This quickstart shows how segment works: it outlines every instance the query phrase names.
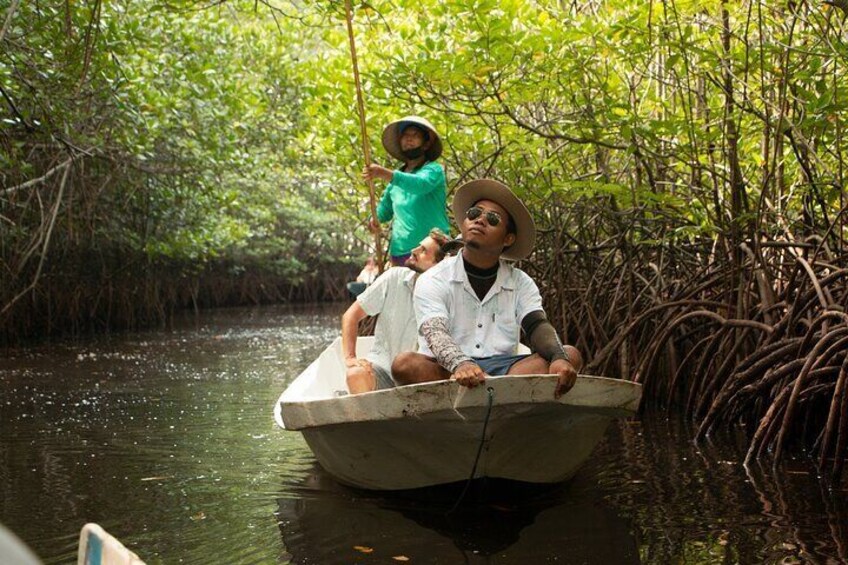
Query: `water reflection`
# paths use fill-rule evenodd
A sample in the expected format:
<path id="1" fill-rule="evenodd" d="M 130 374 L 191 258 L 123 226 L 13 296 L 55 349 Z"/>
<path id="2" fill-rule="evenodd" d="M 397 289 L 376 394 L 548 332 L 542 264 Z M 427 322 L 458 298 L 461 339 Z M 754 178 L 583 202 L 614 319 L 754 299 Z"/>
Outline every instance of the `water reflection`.
<path id="1" fill-rule="evenodd" d="M 74 562 L 78 529 L 87 521 L 97 521 L 150 563 L 208 563 L 218 555 L 220 562 L 266 563 L 275 561 L 281 550 L 278 542 L 269 546 L 264 540 L 275 538 L 274 505 L 280 476 L 300 476 L 313 460 L 300 435 L 285 433 L 274 425 L 270 407 L 288 381 L 307 365 L 335 335 L 340 305 L 327 309 L 270 308 L 216 312 L 168 332 L 148 332 L 74 343 L 61 343 L 12 352 L 0 364 L 0 521 L 18 534 L 48 563 Z"/>
<path id="2" fill-rule="evenodd" d="M 570 483 L 553 489 L 505 490 L 497 483 L 478 487 L 454 514 L 446 515 L 459 495 L 458 488 L 395 494 L 368 493 L 341 487 L 317 468 L 302 436 L 275 428 L 270 409 L 282 390 L 338 333 L 339 317 L 346 304 L 321 308 L 267 308 L 222 310 L 203 314 L 174 329 L 21 349 L 0 357 L 0 520 L 31 546 L 47 563 L 73 563 L 79 529 L 85 521 L 97 521 L 149 563 L 398 563 L 393 557 L 407 557 L 410 563 L 679 563 L 848 562 L 848 488 L 819 480 L 808 460 L 791 461 L 778 468 L 742 468 L 744 446 L 736 436 L 719 437 L 698 447 L 683 424 L 661 418 L 615 423 L 589 462 Z"/>
<path id="3" fill-rule="evenodd" d="M 596 497 L 597 492 L 578 481 L 559 487 L 522 487 L 498 481 L 477 482 L 458 507 L 454 505 L 462 493 L 464 484 L 396 493 L 373 493 L 340 486 L 319 468 L 313 468 L 305 480 L 294 491 L 295 496 L 278 499 L 278 518 L 283 541 L 294 564 L 318 563 L 389 562 L 394 558 L 407 558 L 414 563 L 495 563 L 512 564 L 541 563 L 559 560 L 569 563 L 639 563 L 639 556 L 629 521 L 623 519 Z"/>
<path id="4" fill-rule="evenodd" d="M 642 421 L 616 426 L 582 473 L 595 473 L 606 501 L 636 526 L 641 560 L 646 563 L 715 563 L 758 563 L 845 562 L 847 490 L 844 485 L 827 487 L 816 475 L 811 461 L 801 460 L 787 463 L 776 469 L 745 469 L 742 463 L 745 451 L 741 435 L 717 437 L 713 442 L 698 446 L 687 440 L 692 434 L 683 422 L 649 418 Z M 617 456 L 621 464 L 610 464 Z"/>
<path id="5" fill-rule="evenodd" d="M 777 539 L 766 530 L 764 538 L 779 549 L 789 550 L 805 561 L 826 561 L 848 563 L 848 507 L 845 503 L 847 490 L 815 477 L 808 464 L 803 465 L 783 464 L 776 470 L 756 464 L 748 471 L 748 477 L 759 504 L 761 514 L 768 520 L 770 529 L 787 532 L 783 538 Z M 819 519 L 812 522 L 804 518 L 808 516 L 818 515 Z"/>

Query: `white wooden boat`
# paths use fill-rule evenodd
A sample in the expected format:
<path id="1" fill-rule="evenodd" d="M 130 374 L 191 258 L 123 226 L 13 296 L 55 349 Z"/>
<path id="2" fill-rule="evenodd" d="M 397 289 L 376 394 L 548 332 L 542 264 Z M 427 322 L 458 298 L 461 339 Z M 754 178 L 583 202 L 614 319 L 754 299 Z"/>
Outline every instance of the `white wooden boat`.
<path id="1" fill-rule="evenodd" d="M 340 482 L 361 488 L 381 490 L 408 489 L 467 480 L 475 463 L 487 412 L 490 412 L 483 447 L 474 475 L 535 483 L 555 483 L 569 479 L 588 458 L 613 418 L 630 416 L 636 413 L 641 397 L 641 385 L 625 381 L 581 374 L 572 390 L 555 401 L 556 377 L 551 375 L 490 377 L 484 386 L 469 389 L 449 381 L 404 386 L 357 395 L 347 395 L 341 341 L 339 337 L 283 392 L 274 408 L 275 421 L 286 430 L 300 430 L 321 465 Z M 357 339 L 357 356 L 364 356 L 370 348 L 373 337 Z M 489 389 L 493 404 L 489 411 Z"/>
<path id="2" fill-rule="evenodd" d="M 100 525 L 93 523 L 89 523 L 84 525 L 81 531 L 79 541 L 77 565 L 146 565 L 135 553 L 128 549 L 118 540 L 107 532 Z M 31 549 L 12 532 L 0 524 L 0 562 L 4 565 L 41 565 L 42 561 L 33 553 Z"/>
<path id="3" fill-rule="evenodd" d="M 81 530 L 78 548 L 78 565 L 145 565 L 143 561 L 133 552 L 128 549 L 118 540 L 96 523 L 87 523 Z"/>

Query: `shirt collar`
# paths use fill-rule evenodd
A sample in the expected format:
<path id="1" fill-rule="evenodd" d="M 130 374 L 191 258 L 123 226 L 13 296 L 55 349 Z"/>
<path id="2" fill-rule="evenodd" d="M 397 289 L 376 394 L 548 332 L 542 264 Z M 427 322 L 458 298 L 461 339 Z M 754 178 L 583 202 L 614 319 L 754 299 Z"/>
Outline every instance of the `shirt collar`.
<path id="1" fill-rule="evenodd" d="M 408 272 L 404 274 L 403 281 L 409 289 L 413 289 L 415 284 L 418 273 L 408 268 L 404 267 Z"/>
<path id="2" fill-rule="evenodd" d="M 425 158 L 425 160 L 418 166 L 413 169 L 409 170 L 407 170 L 407 166 L 405 163 L 400 166 L 399 170 L 402 172 L 410 173 L 414 173 L 421 169 L 428 164 L 429 164 L 430 161 Z"/>
<path id="3" fill-rule="evenodd" d="M 513 275 L 513 268 L 510 262 L 500 259 L 499 266 L 496 279 L 493 287 L 501 288 L 511 290 L 515 290 L 515 283 Z M 450 281 L 461 283 L 467 281 L 467 279 L 461 254 L 461 252 L 450 259 L 454 261 L 451 269 L 450 276 Z"/>

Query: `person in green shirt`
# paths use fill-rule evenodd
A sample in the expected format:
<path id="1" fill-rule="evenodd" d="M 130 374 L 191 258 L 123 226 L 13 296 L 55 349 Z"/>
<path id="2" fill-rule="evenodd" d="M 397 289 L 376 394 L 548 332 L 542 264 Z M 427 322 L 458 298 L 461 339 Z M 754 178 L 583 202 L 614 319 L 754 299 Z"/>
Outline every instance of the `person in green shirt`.
<path id="1" fill-rule="evenodd" d="M 446 208 L 446 183 L 444 169 L 436 160 L 442 154 L 442 144 L 439 136 L 430 122 L 418 116 L 407 116 L 388 125 L 383 132 L 382 143 L 388 153 L 402 162 L 402 166 L 394 171 L 374 163 L 364 168 L 363 176 L 366 180 L 379 179 L 389 182 L 377 207 L 377 217 L 370 220 L 371 231 L 380 230 L 380 223 L 392 222 L 392 232 L 389 254 L 393 265 L 403 265 L 419 242 L 427 236 L 432 228 L 438 228 L 448 234 L 450 229 Z"/>

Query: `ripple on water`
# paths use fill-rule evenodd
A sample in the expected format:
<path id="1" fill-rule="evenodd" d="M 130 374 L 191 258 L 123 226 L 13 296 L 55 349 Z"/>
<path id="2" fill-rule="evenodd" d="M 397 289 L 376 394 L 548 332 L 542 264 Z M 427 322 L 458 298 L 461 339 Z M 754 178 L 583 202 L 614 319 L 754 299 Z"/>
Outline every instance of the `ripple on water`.
<path id="1" fill-rule="evenodd" d="M 457 512 L 449 513 L 461 490 L 455 488 L 389 494 L 358 491 L 339 485 L 318 468 L 301 435 L 277 429 L 271 411 L 280 392 L 337 334 L 342 305 L 328 310 L 269 308 L 209 312 L 170 332 L 150 332 L 18 351 L 0 360 L 0 520 L 31 544 L 47 563 L 71 563 L 79 529 L 86 520 L 97 520 L 150 563 L 393 563 L 402 556 L 414 563 L 588 563 L 845 562 L 848 540 L 845 490 L 824 488 L 803 460 L 773 472 L 769 468 L 746 471 L 739 463 L 744 453 L 731 438 L 696 447 L 689 439 L 692 431 L 674 421 L 627 421 L 613 426 L 589 462 L 567 486 L 530 492 L 475 485 Z"/>
<path id="2" fill-rule="evenodd" d="M 313 332 L 301 329 L 289 339 L 279 326 L 225 333 L 202 328 L 175 334 L 153 333 L 80 345 L 51 346 L 0 359 L 0 376 L 2 380 L 0 457 L 0 520 L 29 542 L 49 562 L 67 562 L 82 523 L 95 518 L 150 562 L 209 562 L 210 556 L 222 556 L 220 562 L 264 563 L 275 560 L 283 551 L 273 514 L 276 500 L 288 480 L 305 470 L 313 459 L 299 434 L 284 433 L 273 424 L 272 406 L 282 389 L 279 381 L 303 367 L 329 342 L 330 319 L 336 324 L 337 312 Z M 297 324 L 298 314 L 286 316 L 287 323 Z"/>

